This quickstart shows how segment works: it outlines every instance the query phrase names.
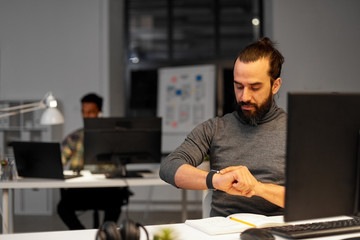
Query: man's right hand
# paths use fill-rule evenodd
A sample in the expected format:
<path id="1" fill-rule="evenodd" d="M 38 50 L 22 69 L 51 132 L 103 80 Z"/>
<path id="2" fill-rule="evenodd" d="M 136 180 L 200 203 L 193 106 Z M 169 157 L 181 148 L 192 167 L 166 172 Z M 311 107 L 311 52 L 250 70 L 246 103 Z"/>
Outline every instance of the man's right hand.
<path id="1" fill-rule="evenodd" d="M 220 190 L 232 195 L 238 195 L 242 196 L 251 197 L 255 194 L 255 188 L 259 183 L 256 179 L 250 172 L 247 167 L 243 166 L 233 166 L 224 169 L 220 171 L 220 174 L 215 174 L 213 180 L 213 184 L 216 189 Z"/>

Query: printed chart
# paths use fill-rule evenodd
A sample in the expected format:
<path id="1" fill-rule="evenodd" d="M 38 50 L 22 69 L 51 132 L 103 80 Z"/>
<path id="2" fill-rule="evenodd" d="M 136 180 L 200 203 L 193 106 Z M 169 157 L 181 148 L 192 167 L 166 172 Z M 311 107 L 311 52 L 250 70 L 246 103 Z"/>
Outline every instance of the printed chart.
<path id="1" fill-rule="evenodd" d="M 215 79 L 216 73 L 214 65 L 200 65 L 198 66 L 192 66 L 163 68 L 159 69 L 158 96 L 158 116 L 162 117 L 162 129 L 163 133 L 162 144 L 162 152 L 167 153 L 172 151 L 182 143 L 188 133 L 198 124 L 210 118 L 215 116 Z"/>

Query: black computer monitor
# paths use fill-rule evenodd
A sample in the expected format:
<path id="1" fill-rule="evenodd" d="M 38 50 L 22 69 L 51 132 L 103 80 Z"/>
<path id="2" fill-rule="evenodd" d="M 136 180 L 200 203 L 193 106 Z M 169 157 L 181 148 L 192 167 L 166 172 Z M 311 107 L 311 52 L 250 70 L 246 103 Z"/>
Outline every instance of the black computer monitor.
<path id="1" fill-rule="evenodd" d="M 360 93 L 288 93 L 287 153 L 286 168 L 286 190 L 284 220 L 291 221 L 345 215 L 353 215 L 358 213 L 358 202 L 359 146 L 360 111 Z"/>
<path id="2" fill-rule="evenodd" d="M 109 117 L 107 118 L 88 118 L 84 119 L 84 165 L 95 165 L 112 164 L 116 165 L 116 171 L 112 173 L 119 177 L 128 177 L 129 175 L 126 169 L 126 164 L 160 163 L 161 159 L 161 118 L 154 117 L 152 118 L 137 118 L 115 117 Z"/>

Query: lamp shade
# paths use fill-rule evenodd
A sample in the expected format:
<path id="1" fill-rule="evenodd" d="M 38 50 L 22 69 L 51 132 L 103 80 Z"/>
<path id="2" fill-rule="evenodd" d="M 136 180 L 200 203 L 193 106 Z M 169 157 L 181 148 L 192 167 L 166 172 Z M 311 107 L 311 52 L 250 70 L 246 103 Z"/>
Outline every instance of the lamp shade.
<path id="1" fill-rule="evenodd" d="M 64 119 L 60 111 L 56 108 L 51 107 L 46 109 L 45 110 L 42 115 L 40 120 L 40 124 L 45 125 L 53 125 L 60 124 L 64 123 Z"/>

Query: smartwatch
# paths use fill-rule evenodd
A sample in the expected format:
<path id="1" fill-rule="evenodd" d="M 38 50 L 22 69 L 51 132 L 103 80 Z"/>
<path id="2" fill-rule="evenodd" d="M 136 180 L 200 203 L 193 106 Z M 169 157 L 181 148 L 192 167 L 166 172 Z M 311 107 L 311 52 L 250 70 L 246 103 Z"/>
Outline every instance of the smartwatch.
<path id="1" fill-rule="evenodd" d="M 213 190 L 215 189 L 212 182 L 213 178 L 213 175 L 217 173 L 219 173 L 219 171 L 215 170 L 210 170 L 206 178 L 206 184 L 208 189 L 212 189 Z"/>

